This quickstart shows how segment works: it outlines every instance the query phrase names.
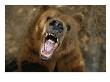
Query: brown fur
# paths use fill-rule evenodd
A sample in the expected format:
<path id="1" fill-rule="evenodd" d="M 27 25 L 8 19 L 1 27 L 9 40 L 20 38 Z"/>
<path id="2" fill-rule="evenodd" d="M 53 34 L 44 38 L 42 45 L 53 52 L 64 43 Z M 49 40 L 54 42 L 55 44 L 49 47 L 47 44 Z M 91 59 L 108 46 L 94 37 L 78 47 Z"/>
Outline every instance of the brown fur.
<path id="1" fill-rule="evenodd" d="M 84 62 L 81 51 L 80 50 L 77 37 L 77 33 L 80 27 L 80 23 L 79 21 L 81 20 L 80 16 L 76 15 L 72 17 L 67 15 L 65 15 L 58 10 L 53 9 L 49 9 L 41 13 L 40 14 L 37 18 L 37 21 L 35 21 L 35 24 L 34 24 L 30 27 L 28 32 L 26 38 L 24 38 L 24 40 L 22 44 L 21 51 L 20 55 L 18 59 L 18 63 L 19 71 L 84 71 Z M 65 37 L 60 47 L 58 47 L 58 48 L 50 60 L 46 61 L 42 61 L 39 57 L 39 53 L 41 42 L 43 30 L 44 29 L 44 25 L 47 21 L 48 18 L 57 18 L 63 20 L 66 25 L 70 27 L 70 32 L 69 30 Z M 33 64 L 35 65 L 35 69 L 30 70 Z M 43 69 L 43 70 L 41 70 L 39 69 Z M 46 70 L 44 70 L 44 69 L 48 69 Z M 31 65 L 28 65 L 29 64 Z"/>

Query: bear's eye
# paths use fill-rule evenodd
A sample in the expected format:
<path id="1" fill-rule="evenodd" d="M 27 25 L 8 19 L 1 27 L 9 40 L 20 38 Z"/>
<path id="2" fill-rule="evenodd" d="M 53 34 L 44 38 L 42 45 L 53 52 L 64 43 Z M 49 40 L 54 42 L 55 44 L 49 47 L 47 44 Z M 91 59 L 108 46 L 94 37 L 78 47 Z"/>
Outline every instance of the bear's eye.
<path id="1" fill-rule="evenodd" d="M 67 25 L 67 31 L 70 31 L 70 25 L 67 24 L 66 27 Z"/>
<path id="2" fill-rule="evenodd" d="M 47 17 L 47 21 L 53 18 L 51 18 L 51 17 Z"/>

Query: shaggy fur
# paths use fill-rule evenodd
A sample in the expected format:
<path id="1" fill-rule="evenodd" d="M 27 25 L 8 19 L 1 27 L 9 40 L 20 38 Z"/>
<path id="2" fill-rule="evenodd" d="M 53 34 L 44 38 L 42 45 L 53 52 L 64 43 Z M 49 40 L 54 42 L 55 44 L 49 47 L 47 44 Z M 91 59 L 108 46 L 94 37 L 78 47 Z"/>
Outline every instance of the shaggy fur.
<path id="1" fill-rule="evenodd" d="M 22 44 L 22 45 L 19 57 L 18 58 L 18 63 L 19 71 L 66 71 L 77 71 L 79 72 L 84 71 L 84 62 L 81 51 L 79 45 L 77 37 L 77 33 L 80 27 L 80 21 L 82 20 L 82 16 L 78 14 L 78 16 L 76 13 L 76 15 L 72 17 L 68 15 L 63 14 L 63 13 L 58 10 L 54 9 L 49 9 L 40 13 L 38 17 L 37 16 L 37 21 L 33 21 L 36 23 L 33 25 L 32 24 L 30 28 L 29 26 L 29 30 Z M 41 43 L 42 38 L 43 34 L 43 29 L 47 29 L 46 28 L 46 27 L 44 28 L 44 26 L 49 18 L 57 18 L 63 21 L 67 27 L 67 29 L 70 31 L 67 31 L 65 36 L 60 46 L 60 47 L 57 48 L 54 54 L 48 61 L 42 61 L 40 58 L 39 54 Z"/>

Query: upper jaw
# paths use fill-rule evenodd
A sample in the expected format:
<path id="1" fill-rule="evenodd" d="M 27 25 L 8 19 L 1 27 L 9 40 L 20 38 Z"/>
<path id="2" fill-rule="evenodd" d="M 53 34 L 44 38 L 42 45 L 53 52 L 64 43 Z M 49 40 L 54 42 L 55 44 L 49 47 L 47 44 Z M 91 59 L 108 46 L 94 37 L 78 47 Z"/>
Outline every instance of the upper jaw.
<path id="1" fill-rule="evenodd" d="M 54 34 L 50 33 L 46 33 L 45 37 L 50 36 L 51 36 L 55 38 L 56 38 L 56 42 L 58 42 L 58 39 Z"/>

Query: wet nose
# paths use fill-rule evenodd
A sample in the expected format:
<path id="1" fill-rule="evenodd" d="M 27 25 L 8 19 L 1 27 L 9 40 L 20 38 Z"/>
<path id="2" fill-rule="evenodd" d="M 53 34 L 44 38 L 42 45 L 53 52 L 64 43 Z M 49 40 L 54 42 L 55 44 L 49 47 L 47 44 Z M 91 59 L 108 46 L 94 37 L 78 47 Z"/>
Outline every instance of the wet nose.
<path id="1" fill-rule="evenodd" d="M 65 29 L 63 29 L 63 25 L 62 22 L 58 21 L 59 20 L 55 20 L 50 23 L 50 24 L 53 28 L 53 30 L 59 30 L 57 31 L 61 32 Z"/>

